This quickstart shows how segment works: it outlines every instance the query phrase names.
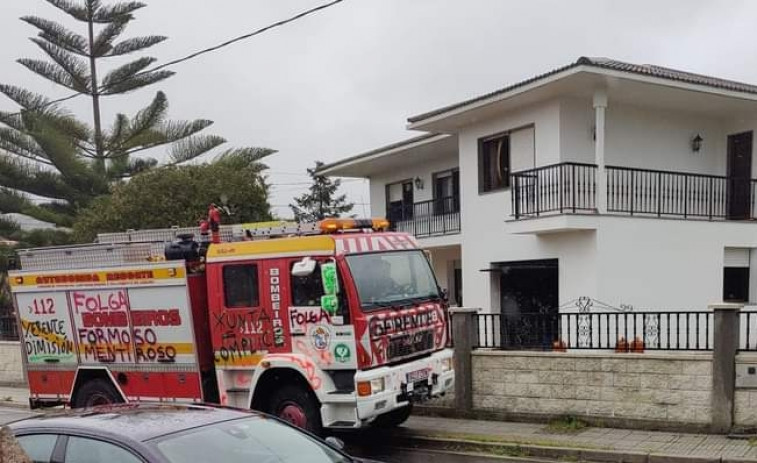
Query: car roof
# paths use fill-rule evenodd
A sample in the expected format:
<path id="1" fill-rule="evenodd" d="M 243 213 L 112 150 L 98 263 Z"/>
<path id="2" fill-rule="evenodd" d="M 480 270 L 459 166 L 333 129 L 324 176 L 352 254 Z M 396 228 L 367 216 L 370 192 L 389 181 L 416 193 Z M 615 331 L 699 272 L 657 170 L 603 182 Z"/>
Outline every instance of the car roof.
<path id="1" fill-rule="evenodd" d="M 35 430 L 64 430 L 76 433 L 91 434 L 106 437 L 126 438 L 136 441 L 143 442 L 158 437 L 194 428 L 237 419 L 255 417 L 262 418 L 266 415 L 250 411 L 206 405 L 142 404 L 121 404 L 87 409 L 68 410 L 41 415 L 13 422 L 10 426 L 16 433 Z"/>

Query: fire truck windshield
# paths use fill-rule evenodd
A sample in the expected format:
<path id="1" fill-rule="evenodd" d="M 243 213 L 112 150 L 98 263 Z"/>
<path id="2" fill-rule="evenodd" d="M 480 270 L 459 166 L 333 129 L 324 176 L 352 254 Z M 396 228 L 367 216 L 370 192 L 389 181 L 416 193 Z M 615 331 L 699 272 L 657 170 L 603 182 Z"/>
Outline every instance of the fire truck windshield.
<path id="1" fill-rule="evenodd" d="M 440 298 L 439 291 L 436 280 L 430 265 L 424 253 L 420 250 L 403 251 L 348 255 L 346 259 L 359 294 L 362 308 L 367 310 L 390 307 L 399 307 Z"/>

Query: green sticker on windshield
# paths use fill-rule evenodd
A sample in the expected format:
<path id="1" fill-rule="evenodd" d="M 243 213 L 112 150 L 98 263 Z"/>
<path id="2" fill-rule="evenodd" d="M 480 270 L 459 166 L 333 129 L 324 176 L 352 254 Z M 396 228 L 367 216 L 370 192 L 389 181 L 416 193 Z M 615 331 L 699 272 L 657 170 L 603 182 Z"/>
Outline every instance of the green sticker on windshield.
<path id="1" fill-rule="evenodd" d="M 339 291 L 339 287 L 337 275 L 336 263 L 332 262 L 328 262 L 321 265 L 321 275 L 324 292 L 327 295 L 336 295 Z"/>
<path id="2" fill-rule="evenodd" d="M 337 296 L 333 295 L 325 295 L 321 297 L 321 308 L 329 314 L 334 316 L 338 310 L 338 300 Z"/>

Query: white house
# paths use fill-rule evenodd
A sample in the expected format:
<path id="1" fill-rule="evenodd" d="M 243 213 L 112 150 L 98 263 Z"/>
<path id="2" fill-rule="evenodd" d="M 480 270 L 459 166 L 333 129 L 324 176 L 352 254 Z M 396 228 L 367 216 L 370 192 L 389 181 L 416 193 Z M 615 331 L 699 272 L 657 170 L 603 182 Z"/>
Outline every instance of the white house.
<path id="1" fill-rule="evenodd" d="M 649 65 L 630 64 L 609 59 L 583 57 L 571 64 L 485 95 L 409 118 L 409 128 L 426 134 L 325 166 L 320 172 L 328 175 L 369 178 L 373 215 L 388 215 L 397 228 L 412 231 L 430 252 L 442 286 L 450 291 L 453 301 L 495 313 L 516 314 L 572 307 L 579 298 L 589 298 L 615 308 L 658 309 L 702 309 L 713 301 L 757 301 L 757 164 L 754 159 L 753 131 L 757 128 L 757 86 Z"/>

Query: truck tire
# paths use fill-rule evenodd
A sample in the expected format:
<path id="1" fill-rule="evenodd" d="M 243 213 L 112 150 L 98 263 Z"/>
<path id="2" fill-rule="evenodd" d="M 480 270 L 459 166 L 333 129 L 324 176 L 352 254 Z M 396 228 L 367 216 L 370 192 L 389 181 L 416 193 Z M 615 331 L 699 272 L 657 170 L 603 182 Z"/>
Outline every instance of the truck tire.
<path id="1" fill-rule="evenodd" d="M 318 403 L 312 392 L 296 385 L 287 385 L 275 391 L 271 397 L 269 413 L 295 426 L 299 427 L 317 435 L 321 435 L 322 431 L 322 422 Z"/>
<path id="2" fill-rule="evenodd" d="M 98 378 L 87 381 L 77 392 L 72 403 L 72 408 L 86 408 L 101 405 L 108 405 L 123 402 L 118 392 L 111 383 L 103 379 Z"/>
<path id="3" fill-rule="evenodd" d="M 411 404 L 406 406 L 378 416 L 373 422 L 373 426 L 381 428 L 394 428 L 404 423 L 408 419 L 412 412 L 413 406 Z"/>

